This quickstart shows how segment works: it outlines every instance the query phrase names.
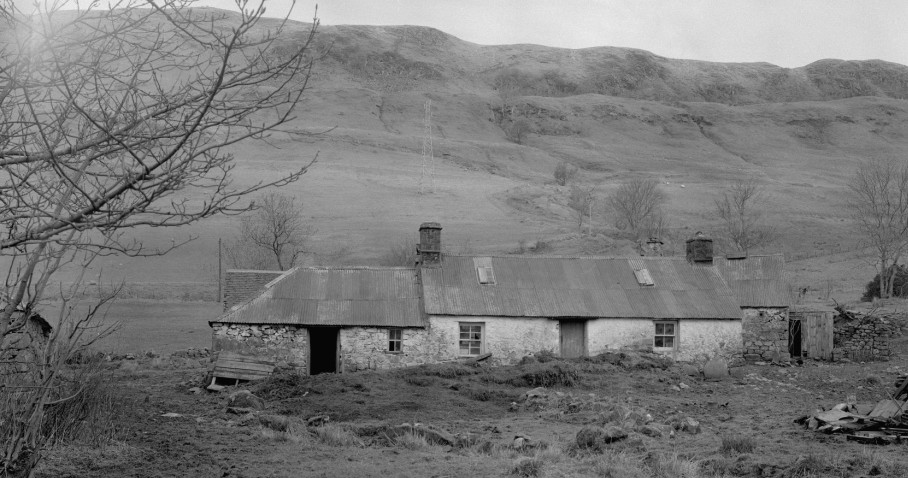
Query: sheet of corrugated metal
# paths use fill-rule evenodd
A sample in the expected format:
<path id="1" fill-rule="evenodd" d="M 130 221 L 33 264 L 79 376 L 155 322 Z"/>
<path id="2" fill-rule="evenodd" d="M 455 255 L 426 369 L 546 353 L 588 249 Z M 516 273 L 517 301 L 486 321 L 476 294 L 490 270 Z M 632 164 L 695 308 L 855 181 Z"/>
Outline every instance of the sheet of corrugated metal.
<path id="1" fill-rule="evenodd" d="M 212 322 L 259 324 L 287 324 L 310 325 L 424 327 L 425 323 L 420 308 L 420 289 L 416 270 L 405 268 L 307 268 L 293 271 L 272 284 L 263 294 L 234 308 Z"/>
<path id="2" fill-rule="evenodd" d="M 715 258 L 714 263 L 716 268 L 734 292 L 741 306 L 748 307 L 787 307 L 790 303 L 789 293 L 783 278 L 784 264 L 784 255 L 766 255 L 764 256 L 749 256 L 739 259 L 729 259 L 722 257 Z"/>
<path id="3" fill-rule="evenodd" d="M 491 262 L 495 272 L 496 284 L 479 284 L 475 274 L 476 263 L 472 257 L 445 256 L 440 267 L 423 269 L 424 305 L 427 313 L 435 315 L 476 315 L 530 317 L 643 317 L 666 318 L 740 318 L 740 311 L 733 294 L 714 268 L 692 266 L 681 258 L 652 258 L 638 259 L 530 257 L 492 257 Z M 634 273 L 635 268 L 646 268 L 652 276 L 654 286 L 640 286 Z"/>

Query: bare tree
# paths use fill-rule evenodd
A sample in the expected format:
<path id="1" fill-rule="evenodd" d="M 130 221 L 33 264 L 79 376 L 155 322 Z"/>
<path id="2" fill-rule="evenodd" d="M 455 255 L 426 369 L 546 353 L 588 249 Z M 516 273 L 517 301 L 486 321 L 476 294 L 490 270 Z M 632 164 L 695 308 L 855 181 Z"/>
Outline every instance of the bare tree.
<path id="1" fill-rule="evenodd" d="M 763 222 L 763 209 L 765 205 L 765 190 L 753 179 L 736 181 L 723 193 L 722 197 L 714 200 L 716 214 L 722 221 L 721 237 L 731 246 L 746 253 L 751 249 L 770 245 L 778 240 L 779 235 L 776 229 L 772 226 Z"/>
<path id="2" fill-rule="evenodd" d="M 620 229 L 629 229 L 635 234 L 640 234 L 647 225 L 654 222 L 662 212 L 662 208 L 666 201 L 666 197 L 659 188 L 659 183 L 654 179 L 635 179 L 620 185 L 616 191 L 608 197 L 608 204 L 616 215 L 616 226 Z"/>
<path id="3" fill-rule="evenodd" d="M 880 286 L 880 298 L 887 298 L 892 295 L 894 281 L 898 268 L 894 267 L 908 250 L 908 163 L 901 159 L 872 159 L 861 164 L 848 184 L 849 190 L 848 204 L 854 225 L 875 253 Z"/>
<path id="4" fill-rule="evenodd" d="M 413 267 L 416 263 L 418 259 L 417 248 L 417 244 L 414 238 L 410 235 L 403 235 L 393 242 L 383 255 L 379 259 L 379 264 L 385 266 L 409 267 Z"/>
<path id="5" fill-rule="evenodd" d="M 573 185 L 570 190 L 570 194 L 568 200 L 568 206 L 577 213 L 578 225 L 578 230 L 582 235 L 583 227 L 583 221 L 584 215 L 588 217 L 591 222 L 592 218 L 592 209 L 595 199 L 594 188 L 590 187 L 582 187 L 577 185 Z M 591 224 L 590 226 L 590 234 L 591 232 Z"/>
<path id="6" fill-rule="evenodd" d="M 226 254 L 234 267 L 285 270 L 297 265 L 301 255 L 308 252 L 305 247 L 309 240 L 317 231 L 314 227 L 305 223 L 295 197 L 276 193 L 270 193 L 255 199 L 255 209 L 241 219 L 239 237 L 226 247 Z"/>
<path id="7" fill-rule="evenodd" d="M 148 250 L 122 233 L 135 226 L 180 226 L 220 213 L 240 213 L 250 208 L 242 199 L 251 193 L 296 181 L 316 159 L 274 181 L 243 185 L 232 182 L 233 157 L 228 148 L 241 140 L 264 139 L 269 131 L 305 134 L 285 128 L 306 87 L 316 53 L 312 45 L 319 20 L 315 19 L 307 36 L 275 49 L 287 28 L 284 22 L 263 20 L 264 7 L 239 0 L 240 14 L 190 10 L 191 0 L 119 0 L 97 9 L 98 3 L 34 2 L 28 11 L 19 11 L 18 2 L 0 1 L 0 260 L 7 274 L 0 296 L 0 342 L 21 329 L 41 303 L 51 276 L 74 254 L 155 254 L 167 251 Z M 0 475 L 27 476 L 39 458 L 42 406 L 53 397 L 55 381 L 68 350 L 63 347 L 35 359 L 41 371 L 31 385 L 30 414 L 15 416 L 11 423 L 28 423 L 15 440 L 8 441 L 0 458 Z"/>

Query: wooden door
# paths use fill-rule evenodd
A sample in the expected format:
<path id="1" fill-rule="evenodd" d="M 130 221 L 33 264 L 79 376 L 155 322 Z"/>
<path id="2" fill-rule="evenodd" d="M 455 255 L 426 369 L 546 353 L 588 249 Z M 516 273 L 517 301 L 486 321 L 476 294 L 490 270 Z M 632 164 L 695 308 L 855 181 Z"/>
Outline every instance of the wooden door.
<path id="1" fill-rule="evenodd" d="M 586 351 L 586 335 L 585 337 L 586 322 L 581 320 L 562 320 L 560 323 L 560 340 L 561 356 L 564 358 L 577 358 L 585 355 Z"/>
<path id="2" fill-rule="evenodd" d="M 793 315 L 800 320 L 801 326 L 801 351 L 803 355 L 814 359 L 831 360 L 833 356 L 833 317 L 830 312 L 816 311 L 798 311 L 790 313 L 790 321 Z"/>

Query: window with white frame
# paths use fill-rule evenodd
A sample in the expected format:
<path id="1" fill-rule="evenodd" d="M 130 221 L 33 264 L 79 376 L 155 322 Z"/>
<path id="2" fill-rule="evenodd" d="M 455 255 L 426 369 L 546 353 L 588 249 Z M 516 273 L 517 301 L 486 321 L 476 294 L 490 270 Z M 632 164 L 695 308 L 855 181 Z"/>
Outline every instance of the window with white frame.
<path id="1" fill-rule="evenodd" d="M 654 348 L 672 348 L 676 347 L 678 340 L 678 324 L 674 321 L 655 321 Z"/>
<path id="2" fill-rule="evenodd" d="M 483 354 L 484 336 L 484 323 L 459 323 L 459 354 L 462 356 L 477 356 Z"/>
<path id="3" fill-rule="evenodd" d="M 402 352 L 402 329 L 388 329 L 388 335 L 389 338 L 388 343 L 388 352 Z"/>

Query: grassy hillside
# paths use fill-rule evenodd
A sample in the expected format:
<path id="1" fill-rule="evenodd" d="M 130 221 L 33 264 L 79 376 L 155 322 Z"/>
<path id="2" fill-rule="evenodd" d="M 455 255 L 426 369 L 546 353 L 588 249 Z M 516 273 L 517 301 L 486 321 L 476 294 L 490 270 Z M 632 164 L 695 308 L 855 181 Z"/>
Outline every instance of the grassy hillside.
<path id="1" fill-rule="evenodd" d="M 770 193 L 765 216 L 781 229 L 783 240 L 777 247 L 793 259 L 847 253 L 859 246 L 842 207 L 844 186 L 859 160 L 876 156 L 905 157 L 908 106 L 908 67 L 880 61 L 822 60 L 791 70 L 765 63 L 725 64 L 663 58 L 645 51 L 610 47 L 570 50 L 531 45 L 480 46 L 422 26 L 322 26 L 318 44 L 327 54 L 316 70 L 308 96 L 288 130 L 313 134 L 274 133 L 267 143 L 246 143 L 235 147 L 238 182 L 251 182 L 276 176 L 319 154 L 319 162 L 301 181 L 285 188 L 304 202 L 304 213 L 318 229 L 310 262 L 372 263 L 404 235 L 414 237 L 421 221 L 439 221 L 445 243 L 459 250 L 502 252 L 517 250 L 519 241 L 547 240 L 555 253 L 634 254 L 628 235 L 613 226 L 614 219 L 599 201 L 592 236 L 578 236 L 574 217 L 566 206 L 568 188 L 555 185 L 551 172 L 563 160 L 579 168 L 578 183 L 596 186 L 603 197 L 629 177 L 655 177 L 669 198 L 668 211 L 673 231 L 670 249 L 680 252 L 683 238 L 698 230 L 715 231 L 713 200 L 731 179 L 756 177 Z M 150 245 L 162 245 L 193 235 L 199 239 L 167 256 L 150 259 L 110 259 L 98 264 L 106 280 L 192 282 L 214 281 L 217 273 L 217 239 L 232 236 L 237 218 L 218 218 L 180 230 L 136 231 Z M 423 177 L 424 106 L 431 100 L 435 181 Z M 871 263 L 856 257 L 843 268 L 841 280 L 862 283 L 871 275 Z M 300 41 L 308 25 L 295 23 L 286 44 Z M 798 275 L 798 282 L 818 283 L 830 277 L 825 273 Z M 530 132 L 517 140 L 511 132 L 518 121 Z"/>

